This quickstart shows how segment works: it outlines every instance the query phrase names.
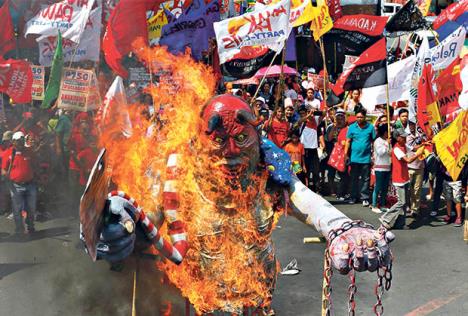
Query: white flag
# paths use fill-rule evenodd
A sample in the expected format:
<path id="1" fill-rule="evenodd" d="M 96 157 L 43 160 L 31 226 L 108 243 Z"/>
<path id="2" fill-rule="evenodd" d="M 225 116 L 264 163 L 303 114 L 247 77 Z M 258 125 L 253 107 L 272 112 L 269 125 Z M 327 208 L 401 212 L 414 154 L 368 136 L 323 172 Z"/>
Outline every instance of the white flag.
<path id="1" fill-rule="evenodd" d="M 62 34 L 62 37 L 77 43 L 79 42 L 88 20 L 90 12 L 95 0 L 63 0 L 63 1 L 44 7 L 39 11 L 39 13 L 27 22 L 26 27 L 25 36 L 32 34 L 43 35 L 37 39 L 39 41 L 48 36 L 56 36 L 59 29 Z"/>
<path id="2" fill-rule="evenodd" d="M 278 3 L 266 6 L 260 10 L 247 13 L 243 15 L 213 23 L 218 47 L 218 52 L 221 64 L 233 58 L 236 54 L 240 53 L 243 47 L 256 46 L 264 45 L 277 52 L 281 50 L 291 31 L 291 27 L 289 23 L 290 11 L 290 0 L 283 0 Z"/>
<path id="3" fill-rule="evenodd" d="M 460 72 L 460 76 L 462 83 L 462 90 L 459 97 L 459 104 L 462 109 L 467 110 L 468 110 L 468 55 L 465 55 L 460 64 L 461 71 Z"/>
<path id="4" fill-rule="evenodd" d="M 76 62 L 86 60 L 97 62 L 99 61 L 100 53 L 100 37 L 102 25 L 101 21 L 102 7 L 100 6 L 92 11 L 89 17 L 89 21 L 86 25 L 81 41 L 77 44 L 70 40 L 64 39 L 62 44 L 63 50 L 63 57 L 65 62 L 73 61 Z M 51 66 L 56 48 L 56 37 L 48 37 L 39 41 L 38 45 L 39 49 L 39 63 L 44 66 Z"/>
<path id="5" fill-rule="evenodd" d="M 409 99 L 410 93 L 412 73 L 416 62 L 416 56 L 414 55 L 409 56 L 409 57 L 388 65 L 387 70 L 389 94 L 389 102 L 395 102 Z M 386 89 L 386 85 L 376 86 L 362 89 L 361 97 L 360 101 L 366 108 L 370 112 L 374 111 L 376 105 L 387 103 Z"/>
<path id="6" fill-rule="evenodd" d="M 418 89 L 419 81 L 422 71 L 424 64 L 430 63 L 430 51 L 428 39 L 427 37 L 424 37 L 416 56 L 416 60 L 411 77 L 411 84 L 409 100 L 409 119 L 416 120 L 417 107 Z"/>
<path id="7" fill-rule="evenodd" d="M 120 131 L 124 136 L 129 137 L 132 135 L 132 126 L 130 118 L 127 107 L 127 101 L 123 79 L 119 76 L 117 76 L 108 90 L 105 97 L 102 107 L 99 111 L 100 118 L 101 124 L 101 128 L 107 125 L 119 126 Z"/>
<path id="8" fill-rule="evenodd" d="M 435 71 L 444 69 L 448 67 L 459 55 L 464 45 L 466 31 L 464 26 L 461 26 L 449 35 L 441 42 L 436 46 L 430 49 L 431 61 L 433 68 Z"/>

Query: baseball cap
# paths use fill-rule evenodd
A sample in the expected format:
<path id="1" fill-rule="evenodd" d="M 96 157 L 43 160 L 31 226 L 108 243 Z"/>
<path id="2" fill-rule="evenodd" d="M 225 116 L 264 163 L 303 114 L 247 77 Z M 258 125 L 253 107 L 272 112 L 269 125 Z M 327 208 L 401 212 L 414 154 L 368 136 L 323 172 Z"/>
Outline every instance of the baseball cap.
<path id="1" fill-rule="evenodd" d="M 25 137 L 24 133 L 19 131 L 17 132 L 15 132 L 12 136 L 12 140 L 18 140 Z"/>
<path id="2" fill-rule="evenodd" d="M 254 100 L 256 101 L 260 101 L 265 104 L 266 102 L 265 98 L 261 97 L 258 97 Z"/>
<path id="3" fill-rule="evenodd" d="M 394 138 L 401 137 L 407 137 L 408 135 L 403 128 L 399 128 L 395 130 L 394 130 L 393 134 Z"/>
<path id="4" fill-rule="evenodd" d="M 3 134 L 2 141 L 10 141 L 12 139 L 13 133 L 12 131 L 5 131 Z"/>
<path id="5" fill-rule="evenodd" d="M 346 112 L 342 109 L 337 109 L 335 113 L 335 116 L 341 115 L 345 116 L 346 114 Z"/>
<path id="6" fill-rule="evenodd" d="M 290 107 L 294 107 L 293 102 L 291 98 L 286 98 L 284 101 L 284 106 L 285 108 Z"/>

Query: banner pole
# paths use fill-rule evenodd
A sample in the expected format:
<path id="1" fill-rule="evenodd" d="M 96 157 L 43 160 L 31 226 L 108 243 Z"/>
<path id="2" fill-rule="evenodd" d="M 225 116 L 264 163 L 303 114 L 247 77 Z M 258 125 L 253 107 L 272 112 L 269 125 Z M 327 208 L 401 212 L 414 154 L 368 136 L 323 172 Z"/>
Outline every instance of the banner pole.
<path id="1" fill-rule="evenodd" d="M 281 68 L 281 70 L 279 80 L 279 90 L 276 91 L 275 100 L 275 110 L 278 108 L 280 99 L 283 92 L 284 86 L 284 66 L 285 60 L 286 44 L 286 40 L 282 51 Z"/>
<path id="2" fill-rule="evenodd" d="M 320 37 L 319 42 L 322 55 L 323 65 L 324 72 L 323 77 L 324 84 L 323 89 L 323 101 L 325 106 L 327 106 L 326 103 L 326 95 L 328 79 L 328 73 L 326 65 L 326 59 L 324 47 L 323 39 L 324 38 Z"/>
<path id="3" fill-rule="evenodd" d="M 386 64 L 386 99 L 387 103 L 386 101 L 387 123 L 388 139 L 390 142 L 391 138 L 391 134 L 390 117 L 390 102 L 389 93 L 388 74 L 388 59 L 385 64 Z M 386 38 L 385 41 L 387 44 Z"/>
<path id="4" fill-rule="evenodd" d="M 253 110 L 253 103 L 254 103 L 256 98 L 263 83 L 265 79 L 268 72 L 277 56 L 278 56 L 278 52 L 276 52 L 271 61 L 266 71 L 258 85 L 257 89 L 254 95 L 251 100 L 251 104 L 250 105 Z"/>

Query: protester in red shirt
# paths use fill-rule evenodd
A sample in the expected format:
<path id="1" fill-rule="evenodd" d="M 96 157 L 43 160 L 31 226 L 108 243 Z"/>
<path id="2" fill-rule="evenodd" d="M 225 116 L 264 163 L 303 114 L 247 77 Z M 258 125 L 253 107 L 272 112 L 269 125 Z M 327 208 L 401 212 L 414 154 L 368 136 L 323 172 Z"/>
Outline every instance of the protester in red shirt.
<path id="1" fill-rule="evenodd" d="M 97 158 L 99 154 L 96 141 L 92 140 L 89 140 L 89 147 L 86 148 L 79 153 L 78 152 L 77 158 L 80 168 L 80 176 L 79 183 L 83 190 L 87 182 L 88 177 Z"/>
<path id="2" fill-rule="evenodd" d="M 34 224 L 34 215 L 36 210 L 37 196 L 37 188 L 34 182 L 34 174 L 32 162 L 31 152 L 25 148 L 25 135 L 21 132 L 15 132 L 12 137 L 13 147 L 7 154 L 3 156 L 2 163 L 2 176 L 6 177 L 11 182 L 10 191 L 13 207 L 13 213 L 16 227 L 15 230 L 16 233 L 32 233 L 35 231 Z M 26 222 L 26 231 L 23 223 L 22 210 L 27 213 Z"/>
<path id="3" fill-rule="evenodd" d="M 289 128 L 289 123 L 286 119 L 284 109 L 283 107 L 278 107 L 275 111 L 272 117 L 267 124 L 266 129 L 267 134 L 269 139 L 275 143 L 278 147 L 283 148 L 288 140 Z"/>
<path id="4" fill-rule="evenodd" d="M 394 137 L 397 141 L 392 151 L 392 180 L 393 184 L 396 189 L 398 197 L 398 201 L 378 219 L 382 222 L 381 223 L 388 229 L 397 228 L 403 228 L 405 224 L 406 209 L 409 205 L 408 201 L 409 197 L 408 193 L 410 180 L 408 169 L 408 164 L 419 158 L 424 152 L 424 147 L 419 148 L 414 156 L 408 157 L 407 155 L 406 138 L 408 136 L 403 128 L 399 128 L 394 131 Z"/>

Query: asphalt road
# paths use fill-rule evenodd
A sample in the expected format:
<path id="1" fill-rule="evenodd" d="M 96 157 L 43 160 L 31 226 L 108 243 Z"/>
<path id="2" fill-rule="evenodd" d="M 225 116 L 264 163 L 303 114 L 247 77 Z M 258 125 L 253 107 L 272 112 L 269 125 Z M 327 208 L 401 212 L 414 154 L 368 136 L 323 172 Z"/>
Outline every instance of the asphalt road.
<path id="1" fill-rule="evenodd" d="M 21 316 L 48 315 L 132 315 L 133 279 L 137 258 L 130 258 L 122 272 L 113 272 L 105 262 L 93 263 L 80 247 L 78 240 L 78 218 L 64 217 L 36 224 L 38 231 L 32 238 L 16 238 L 12 235 L 14 223 L 1 216 L 0 221 L 0 315 Z M 384 296 L 385 315 L 468 315 L 468 245 L 463 242 L 463 227 L 458 228 L 425 218 L 412 224 L 412 229 L 395 231 L 397 238 L 392 246 L 395 257 L 393 272 L 393 287 Z M 273 302 L 277 315 L 292 315 L 303 316 L 321 315 L 321 293 L 324 244 L 303 244 L 303 237 L 318 236 L 315 231 L 292 217 L 280 219 L 279 227 L 274 234 L 278 258 L 283 267 L 293 258 L 297 259 L 301 274 L 293 276 L 279 276 Z M 163 276 L 156 270 L 154 261 L 150 258 L 139 258 L 136 303 L 136 315 L 163 315 L 170 303 L 173 316 L 185 315 L 185 302 L 178 294 L 177 290 L 165 282 Z M 377 277 L 375 273 L 358 273 L 357 278 L 356 315 L 373 315 L 372 307 L 375 302 L 373 291 Z M 335 273 L 332 280 L 335 315 L 346 315 L 348 277 Z M 354 219 L 363 219 L 377 226 L 377 215 L 359 205 L 337 205 L 338 208 Z"/>

